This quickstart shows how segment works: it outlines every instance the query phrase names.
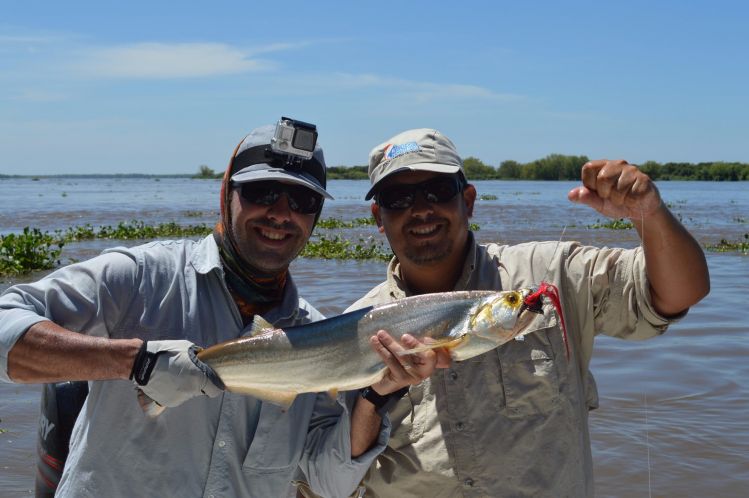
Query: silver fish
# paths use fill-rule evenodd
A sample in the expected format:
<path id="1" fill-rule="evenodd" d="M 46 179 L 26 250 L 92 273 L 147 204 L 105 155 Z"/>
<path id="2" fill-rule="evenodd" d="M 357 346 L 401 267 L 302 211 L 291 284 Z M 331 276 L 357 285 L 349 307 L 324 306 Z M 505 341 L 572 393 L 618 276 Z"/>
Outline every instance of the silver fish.
<path id="1" fill-rule="evenodd" d="M 247 394 L 288 407 L 298 393 L 353 390 L 370 385 L 380 380 L 386 371 L 385 365 L 369 344 L 369 338 L 383 328 L 396 339 L 408 333 L 428 344 L 405 353 L 433 348 L 447 347 L 454 361 L 461 361 L 489 351 L 512 339 L 531 332 L 529 325 L 536 314 L 542 312 L 541 299 L 535 299 L 531 305 L 524 300 L 536 290 L 525 288 L 511 291 L 470 291 L 420 295 L 347 313 L 325 320 L 279 330 L 256 316 L 251 335 L 212 346 L 199 352 L 197 357 L 214 369 L 229 391 Z"/>

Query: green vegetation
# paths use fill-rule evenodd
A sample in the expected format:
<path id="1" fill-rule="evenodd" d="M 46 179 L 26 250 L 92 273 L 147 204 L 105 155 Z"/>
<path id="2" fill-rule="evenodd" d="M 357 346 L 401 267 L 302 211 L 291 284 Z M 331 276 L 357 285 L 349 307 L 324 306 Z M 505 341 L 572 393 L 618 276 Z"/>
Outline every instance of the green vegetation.
<path id="1" fill-rule="evenodd" d="M 365 240 L 360 238 L 356 244 L 337 235 L 331 239 L 324 236 L 309 241 L 301 253 L 301 257 L 314 258 L 331 259 L 364 260 L 373 259 L 386 261 L 392 259 L 392 252 L 380 242 L 370 238 Z"/>
<path id="2" fill-rule="evenodd" d="M 328 218 L 319 220 L 316 226 L 320 228 L 329 229 L 348 229 L 363 226 L 369 226 L 376 225 L 375 219 L 371 217 L 367 218 L 361 217 L 360 218 L 356 218 L 348 222 L 346 222 L 338 218 Z"/>
<path id="3" fill-rule="evenodd" d="M 495 195 L 493 194 L 484 194 L 479 196 L 479 200 L 496 200 L 499 198 Z"/>
<path id="4" fill-rule="evenodd" d="M 368 166 L 354 166 L 350 167 L 342 166 L 327 167 L 327 180 L 336 179 L 359 180 L 368 180 Z"/>
<path id="5" fill-rule="evenodd" d="M 64 242 L 58 238 L 52 236 L 39 230 L 26 227 L 21 234 L 0 235 L 0 275 L 16 275 L 38 270 L 50 269 L 60 264 L 59 258 Z"/>
<path id="6" fill-rule="evenodd" d="M 199 179 L 214 179 L 223 177 L 223 172 L 217 173 L 211 168 L 206 165 L 200 165 L 198 173 L 192 176 L 192 178 Z"/>
<path id="7" fill-rule="evenodd" d="M 543 180 L 579 180 L 581 168 L 590 159 L 586 156 L 570 156 L 558 154 L 552 154 L 543 158 L 524 164 L 519 163 L 515 161 L 505 161 L 500 164 L 499 171 L 499 178 L 504 179 Z"/>
<path id="8" fill-rule="evenodd" d="M 674 180 L 731 181 L 742 181 L 749 180 L 749 163 L 723 162 L 683 163 L 670 162 L 662 164 L 654 161 L 647 161 L 638 167 L 655 181 Z M 505 161 L 499 166 L 498 177 L 502 179 L 540 180 L 578 180 L 580 176 L 580 169 L 589 159 L 585 156 L 568 156 L 557 154 L 553 154 L 544 158 L 524 164 L 513 161 Z"/>
<path id="9" fill-rule="evenodd" d="M 142 221 L 122 222 L 115 226 L 106 226 L 94 227 L 89 224 L 67 228 L 50 233 L 26 227 L 21 234 L 11 234 L 0 237 L 0 276 L 10 276 L 22 274 L 37 270 L 51 269 L 60 264 L 59 258 L 63 247 L 67 243 L 98 239 L 117 240 L 146 240 L 166 238 L 202 237 L 211 233 L 214 227 L 205 224 L 189 225 L 182 225 L 172 222 L 153 225 L 147 225 Z M 310 241 L 302 255 L 308 257 L 352 259 L 389 259 L 391 253 L 380 244 L 360 239 L 358 243 L 354 243 L 337 236 L 331 240 L 324 236 Z M 348 222 L 334 218 L 319 220 L 319 226 L 332 229 L 344 229 L 376 224 L 373 218 L 357 218 Z"/>
<path id="10" fill-rule="evenodd" d="M 65 242 L 71 242 L 96 239 L 127 240 L 205 236 L 212 232 L 213 227 L 205 224 L 183 226 L 172 222 L 150 226 L 141 221 L 134 221 L 128 222 L 121 222 L 116 226 L 102 226 L 97 228 L 87 225 L 69 228 L 64 231 L 55 231 L 56 238 Z"/>
<path id="11" fill-rule="evenodd" d="M 744 254 L 749 254 L 749 233 L 744 233 L 744 241 L 738 241 L 734 242 L 723 239 L 717 244 L 709 244 L 705 246 L 707 250 L 715 252 L 740 252 Z"/>
<path id="12" fill-rule="evenodd" d="M 581 167 L 590 159 L 584 155 L 579 156 L 556 154 L 551 155 L 526 163 L 509 160 L 504 161 L 496 168 L 486 164 L 476 157 L 468 157 L 463 161 L 467 178 L 471 181 L 495 179 L 510 180 L 579 180 Z M 734 181 L 749 181 L 749 164 L 736 162 L 718 162 L 686 163 L 669 162 L 663 164 L 653 161 L 647 161 L 638 167 L 656 181 L 671 180 Z"/>
<path id="13" fill-rule="evenodd" d="M 213 216 L 217 217 L 221 214 L 220 213 L 213 211 L 190 210 L 183 211 L 183 215 L 187 217 L 194 217 Z"/>
<path id="14" fill-rule="evenodd" d="M 115 226 L 103 226 L 95 228 L 89 224 L 56 231 L 52 234 L 27 227 L 19 234 L 0 235 L 0 276 L 13 276 L 37 270 L 52 269 L 60 264 L 60 254 L 65 243 L 97 239 L 122 240 L 144 240 L 162 238 L 202 237 L 211 233 L 214 227 L 203 224 L 182 226 L 172 222 L 150 226 L 141 221 L 128 222 L 122 222 Z M 332 238 L 315 235 L 304 248 L 301 256 L 311 258 L 369 260 L 389 260 L 392 256 L 390 249 L 381 242 L 371 237 L 353 242 L 337 235 Z M 375 224 L 372 218 L 357 218 L 348 222 L 335 218 L 320 219 L 319 226 L 328 229 L 346 229 Z M 734 252 L 749 253 L 749 232 L 742 241 L 731 242 L 723 239 L 717 244 L 705 245 L 707 250 L 717 252 Z M 620 219 L 588 226 L 592 229 L 603 228 L 622 230 L 634 228 L 631 222 Z M 480 229 L 479 225 L 470 222 L 469 229 L 476 232 Z"/>
<path id="15" fill-rule="evenodd" d="M 672 162 L 661 164 L 654 161 L 648 161 L 639 166 L 641 170 L 646 173 L 654 180 L 691 180 L 714 181 L 744 181 L 749 180 L 749 164 L 736 162 L 706 162 L 694 164 L 692 163 L 676 163 Z"/>
<path id="16" fill-rule="evenodd" d="M 466 178 L 471 181 L 474 180 L 480 180 L 497 179 L 499 178 L 497 169 L 482 162 L 480 159 L 471 156 L 464 159 L 463 162 Z"/>
<path id="17" fill-rule="evenodd" d="M 621 219 L 615 220 L 609 220 L 608 222 L 602 223 L 598 222 L 598 223 L 592 225 L 588 225 L 588 228 L 595 229 L 601 229 L 601 228 L 617 230 L 628 230 L 634 228 L 632 222 Z"/>
<path id="18" fill-rule="evenodd" d="M 505 180 L 579 180 L 581 167 L 590 159 L 586 156 L 551 154 L 543 158 L 526 163 L 510 160 L 502 161 L 497 168 L 485 163 L 476 157 L 470 156 L 463 160 L 468 181 L 500 179 Z M 726 181 L 749 181 L 749 163 L 719 161 L 694 163 L 678 162 L 659 163 L 655 161 L 646 161 L 638 166 L 655 181 L 674 180 Z M 37 182 L 41 178 L 175 178 L 218 179 L 223 178 L 223 172 L 216 172 L 207 165 L 200 165 L 197 174 L 165 174 L 159 175 L 137 174 L 32 175 L 0 175 L 0 180 L 15 178 L 29 178 Z M 368 166 L 330 166 L 327 170 L 327 179 L 368 180 Z"/>

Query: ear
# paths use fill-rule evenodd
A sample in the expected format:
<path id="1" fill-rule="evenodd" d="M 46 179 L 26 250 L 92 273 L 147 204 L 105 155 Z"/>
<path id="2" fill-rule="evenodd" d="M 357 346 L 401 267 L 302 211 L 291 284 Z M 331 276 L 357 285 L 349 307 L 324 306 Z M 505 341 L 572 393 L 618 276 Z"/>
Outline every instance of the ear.
<path id="1" fill-rule="evenodd" d="M 375 202 L 374 201 L 371 205 L 371 212 L 376 222 L 378 227 L 378 231 L 381 233 L 384 233 L 384 227 L 382 223 L 381 214 L 380 215 L 379 205 Z"/>
<path id="2" fill-rule="evenodd" d="M 475 187 L 471 184 L 467 184 L 463 191 L 463 198 L 468 218 L 471 218 L 473 214 L 473 209 L 477 194 Z"/>

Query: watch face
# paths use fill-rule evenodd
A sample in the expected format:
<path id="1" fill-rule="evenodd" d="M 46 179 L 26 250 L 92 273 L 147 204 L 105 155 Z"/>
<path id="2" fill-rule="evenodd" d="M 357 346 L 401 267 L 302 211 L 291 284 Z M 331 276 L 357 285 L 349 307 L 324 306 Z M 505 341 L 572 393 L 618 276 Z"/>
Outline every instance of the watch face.
<path id="1" fill-rule="evenodd" d="M 390 396 L 391 395 L 380 395 L 369 386 L 365 388 L 361 391 L 361 396 L 365 399 L 372 403 L 377 409 L 381 409 L 387 402 Z"/>

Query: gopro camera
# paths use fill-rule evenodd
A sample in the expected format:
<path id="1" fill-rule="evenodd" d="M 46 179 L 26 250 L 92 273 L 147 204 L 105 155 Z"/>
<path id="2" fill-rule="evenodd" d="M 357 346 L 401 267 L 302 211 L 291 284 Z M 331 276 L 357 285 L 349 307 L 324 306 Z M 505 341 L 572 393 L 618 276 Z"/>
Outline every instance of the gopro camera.
<path id="1" fill-rule="evenodd" d="M 277 123 L 274 136 L 271 141 L 271 148 L 274 153 L 302 158 L 308 160 L 312 158 L 314 152 L 318 134 L 315 125 L 285 117 L 282 117 Z"/>

